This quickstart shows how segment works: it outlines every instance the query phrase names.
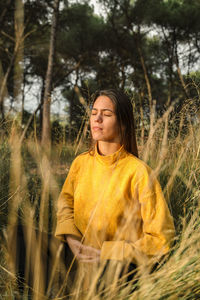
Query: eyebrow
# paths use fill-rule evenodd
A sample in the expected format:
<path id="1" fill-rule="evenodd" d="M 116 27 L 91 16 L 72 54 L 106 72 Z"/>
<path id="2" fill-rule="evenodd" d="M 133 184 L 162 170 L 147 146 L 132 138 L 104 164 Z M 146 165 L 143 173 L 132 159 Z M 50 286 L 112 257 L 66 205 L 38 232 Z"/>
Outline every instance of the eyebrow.
<path id="1" fill-rule="evenodd" d="M 105 108 L 106 109 L 101 109 L 101 111 L 109 111 L 113 113 L 114 113 L 111 109 Z M 92 108 L 92 110 L 94 110 L 98 111 L 98 109 L 96 108 Z"/>

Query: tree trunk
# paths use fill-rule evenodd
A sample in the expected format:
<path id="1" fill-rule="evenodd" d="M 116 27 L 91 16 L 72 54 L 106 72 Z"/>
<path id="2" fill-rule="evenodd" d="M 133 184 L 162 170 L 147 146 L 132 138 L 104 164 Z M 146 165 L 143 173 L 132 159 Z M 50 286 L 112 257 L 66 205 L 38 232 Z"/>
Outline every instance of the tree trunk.
<path id="1" fill-rule="evenodd" d="M 144 75 L 144 78 L 145 80 L 148 93 L 149 103 L 150 111 L 151 111 L 153 103 L 152 94 L 151 86 L 147 70 L 144 58 L 142 51 L 141 46 L 139 39 L 140 31 L 140 27 L 138 27 L 138 31 L 135 38 L 137 49 L 139 56 L 140 60 Z"/>
<path id="2" fill-rule="evenodd" d="M 15 45 L 14 53 L 13 54 L 11 58 L 10 63 L 1 83 L 0 90 L 0 102 L 2 118 L 4 119 L 5 115 L 4 117 L 4 99 L 7 89 L 7 85 L 8 77 L 10 74 L 12 67 L 13 66 L 17 51 L 18 51 L 18 46 L 20 45 Z"/>
<path id="3" fill-rule="evenodd" d="M 23 125 L 24 119 L 24 113 L 25 109 L 24 111 L 25 99 L 25 71 L 23 74 L 23 83 L 22 92 L 22 96 L 21 111 L 21 125 Z"/>
<path id="4" fill-rule="evenodd" d="M 50 43 L 48 62 L 47 73 L 46 71 L 45 88 L 44 94 L 43 109 L 43 113 L 42 134 L 42 145 L 46 150 L 50 151 L 51 141 L 51 136 L 50 115 L 51 99 L 52 83 L 52 77 L 53 65 L 55 53 L 55 49 L 56 31 L 57 23 L 59 8 L 59 4 L 60 0 L 55 0 L 54 3 L 54 10 L 52 20 Z"/>
<path id="5" fill-rule="evenodd" d="M 155 110 L 156 108 L 154 104 L 153 105 L 152 91 L 150 82 L 146 66 L 142 50 L 138 36 L 140 33 L 138 29 L 138 33 L 135 39 L 136 39 L 136 44 L 138 52 L 140 59 L 141 65 L 143 70 L 144 76 L 145 81 L 148 93 L 149 104 L 150 116 L 150 123 L 149 136 L 151 136 L 151 132 L 153 132 L 153 128 L 155 120 Z"/>
<path id="6" fill-rule="evenodd" d="M 4 110 L 4 98 L 8 95 L 7 86 L 5 86 L 2 90 L 2 85 L 4 81 L 4 75 L 3 68 L 1 60 L 0 61 L 0 84 L 1 82 L 0 89 L 0 113 L 3 121 L 5 117 Z"/>
<path id="7" fill-rule="evenodd" d="M 33 120 L 35 115 L 36 115 L 39 109 L 40 109 L 42 105 L 41 102 L 32 114 L 31 114 L 25 127 L 20 138 L 20 140 L 21 144 L 25 136 L 27 131 Z"/>
<path id="8" fill-rule="evenodd" d="M 40 97 L 40 102 L 41 106 L 40 104 L 39 117 L 39 139 L 41 140 L 42 127 L 43 121 L 43 103 L 44 99 L 45 83 L 45 78 L 42 78 L 42 85 Z"/>
<path id="9" fill-rule="evenodd" d="M 173 72 L 174 54 L 174 46 L 175 48 L 174 38 L 170 40 L 169 39 L 167 36 L 167 34 L 165 31 L 164 27 L 162 27 L 162 31 L 164 39 L 166 46 L 166 51 L 168 59 L 168 64 L 167 62 L 168 68 L 168 95 L 166 103 L 166 107 L 168 107 L 171 103 L 172 92 L 173 82 Z"/>
<path id="10" fill-rule="evenodd" d="M 178 76 L 184 92 L 187 99 L 189 98 L 189 93 L 186 85 L 184 81 L 184 78 L 183 78 L 179 64 L 179 59 L 177 50 L 177 46 L 176 45 L 175 52 L 175 59 L 177 70 Z"/>
<path id="11" fill-rule="evenodd" d="M 141 123 L 139 127 L 141 128 L 141 132 L 140 136 L 141 140 L 140 142 L 142 150 L 142 152 L 144 147 L 145 141 L 145 133 L 144 118 L 144 112 L 142 104 L 143 103 L 144 93 L 141 91 L 139 91 L 138 96 L 139 94 L 140 110 L 140 121 Z"/>
<path id="12" fill-rule="evenodd" d="M 23 65 L 24 55 L 24 5 L 22 0 L 15 0 L 15 42 L 18 46 L 15 58 L 14 65 L 14 98 L 15 102 L 20 103 L 22 104 L 23 100 L 22 85 L 23 85 L 24 77 L 23 73 L 24 69 Z M 22 114 L 21 116 L 21 124 L 22 122 Z"/>

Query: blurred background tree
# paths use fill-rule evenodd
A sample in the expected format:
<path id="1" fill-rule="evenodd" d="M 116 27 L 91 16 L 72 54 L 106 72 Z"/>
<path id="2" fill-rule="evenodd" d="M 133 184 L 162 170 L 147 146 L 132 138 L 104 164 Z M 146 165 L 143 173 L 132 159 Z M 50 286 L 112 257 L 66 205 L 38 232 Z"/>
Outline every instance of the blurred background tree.
<path id="1" fill-rule="evenodd" d="M 60 116 L 56 117 L 62 128 L 68 126 L 66 131 L 71 141 L 75 139 L 82 125 L 81 119 L 86 113 L 86 107 L 80 103 L 79 98 L 74 89 L 76 85 L 89 106 L 91 94 L 97 89 L 112 87 L 119 88 L 129 93 L 134 103 L 137 125 L 140 130 L 142 125 L 147 124 L 152 127 L 154 123 L 154 116 L 159 117 L 172 102 L 176 101 L 176 112 L 181 111 L 183 102 L 187 99 L 196 97 L 195 106 L 199 105 L 197 90 L 193 85 L 196 75 L 198 78 L 200 45 L 200 3 L 196 0 L 160 0 L 156 1 L 132 0 L 99 0 L 95 2 L 101 6 L 102 14 L 95 14 L 93 5 L 87 1 L 60 1 L 55 44 L 55 49 L 51 85 L 51 94 L 56 103 L 51 114 L 55 122 L 55 107 L 60 105 L 63 109 L 58 112 L 65 118 L 62 125 Z M 3 125 L 18 114 L 22 130 L 34 120 L 33 114 L 37 114 L 36 122 L 37 136 L 41 138 L 43 119 L 43 106 L 45 89 L 54 1 L 23 1 L 19 0 L 0 2 L 0 22 L 1 26 L 0 35 L 0 115 Z M 185 116 L 183 122 L 188 123 L 188 116 Z M 26 111 L 30 114 L 28 120 Z M 192 114 L 190 119 L 195 120 Z"/>

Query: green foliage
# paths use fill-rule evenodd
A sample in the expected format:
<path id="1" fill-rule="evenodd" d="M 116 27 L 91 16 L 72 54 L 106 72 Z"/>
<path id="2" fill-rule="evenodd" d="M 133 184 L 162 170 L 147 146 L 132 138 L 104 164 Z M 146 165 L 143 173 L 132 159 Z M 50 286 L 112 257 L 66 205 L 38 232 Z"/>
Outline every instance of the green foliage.
<path id="1" fill-rule="evenodd" d="M 88 95 L 86 95 L 84 82 L 88 82 L 87 89 L 90 93 L 99 88 L 118 87 L 124 90 L 130 89 L 135 98 L 136 106 L 146 110 L 150 95 L 147 85 L 147 76 L 151 89 L 151 97 L 157 101 L 157 113 L 160 114 L 165 107 L 165 103 L 171 103 L 178 99 L 180 108 L 186 97 L 194 97 L 194 89 L 190 88 L 186 96 L 181 79 L 177 72 L 177 58 L 179 62 L 180 69 L 186 86 L 188 81 L 185 75 L 186 71 L 189 73 L 199 62 L 199 21 L 200 9 L 198 0 L 187 1 L 171 0 L 166 1 L 138 0 L 130 1 L 100 0 L 101 4 L 106 13 L 104 17 L 95 15 L 92 8 L 88 2 L 84 1 L 73 2 L 63 1 L 60 7 L 58 27 L 57 32 L 56 49 L 52 85 L 52 89 L 59 88 L 64 91 L 63 95 L 68 106 L 69 121 L 68 128 L 74 128 L 73 136 L 75 136 L 80 127 L 80 119 L 84 114 L 83 109 L 74 95 L 73 91 L 74 85 L 78 85 L 83 96 L 88 100 Z M 24 52 L 24 85 L 28 88 L 34 85 L 34 79 L 40 80 L 39 102 L 42 102 L 45 83 L 45 76 L 49 51 L 50 25 L 53 1 L 25 1 L 24 12 L 25 18 L 24 23 L 25 27 Z M 9 66 L 14 49 L 14 2 L 9 6 L 2 6 L 2 10 L 7 9 L 1 23 L 2 23 L 2 32 L 0 38 L 0 59 L 2 64 L 4 76 Z M 14 101 L 13 90 L 13 65 L 6 85 L 11 101 Z M 146 75 L 142 64 L 142 58 L 146 69 Z"/>
<path id="2" fill-rule="evenodd" d="M 63 127 L 60 125 L 59 120 L 55 120 L 52 122 L 51 131 L 51 136 L 52 142 L 56 144 L 57 143 L 58 143 L 63 140 L 64 136 L 63 138 Z"/>

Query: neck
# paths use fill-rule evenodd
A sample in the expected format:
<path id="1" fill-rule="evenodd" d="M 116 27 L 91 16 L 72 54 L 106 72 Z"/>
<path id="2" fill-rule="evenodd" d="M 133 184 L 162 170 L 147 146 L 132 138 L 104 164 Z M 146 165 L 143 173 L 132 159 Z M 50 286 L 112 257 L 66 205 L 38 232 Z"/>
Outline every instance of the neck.
<path id="1" fill-rule="evenodd" d="M 121 144 L 117 143 L 111 143 L 102 141 L 98 141 L 97 144 L 99 154 L 106 156 L 106 155 L 110 155 L 116 152 L 121 146 Z"/>

